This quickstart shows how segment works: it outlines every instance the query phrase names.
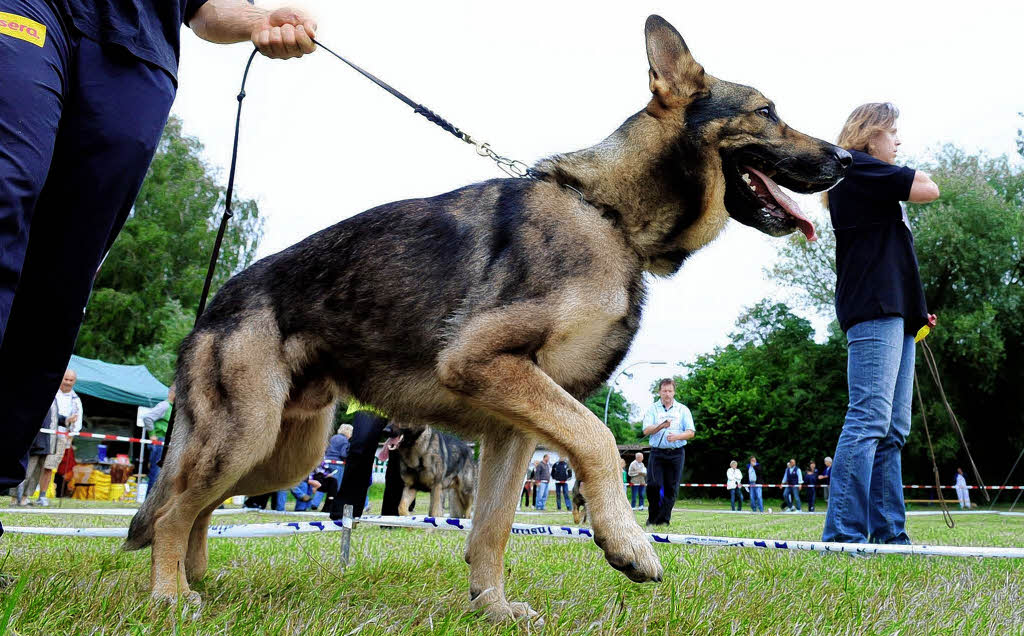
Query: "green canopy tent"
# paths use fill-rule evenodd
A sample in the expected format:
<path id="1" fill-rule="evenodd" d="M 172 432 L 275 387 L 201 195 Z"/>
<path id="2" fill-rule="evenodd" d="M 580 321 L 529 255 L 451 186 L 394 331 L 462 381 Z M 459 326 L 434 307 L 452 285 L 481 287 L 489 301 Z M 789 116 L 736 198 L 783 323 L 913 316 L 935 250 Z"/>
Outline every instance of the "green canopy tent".
<path id="1" fill-rule="evenodd" d="M 119 365 L 73 355 L 68 366 L 78 375 L 75 392 L 113 402 L 138 406 L 152 407 L 167 397 L 168 388 L 155 378 L 144 365 Z"/>
<path id="2" fill-rule="evenodd" d="M 144 431 L 138 427 L 139 407 L 150 408 L 167 398 L 168 388 L 152 375 L 144 365 L 120 365 L 73 355 L 67 367 L 77 372 L 77 379 L 74 389 L 83 399 L 85 414 L 85 430 L 92 433 L 119 435 L 135 438 L 144 436 Z M 98 444 L 107 445 L 109 456 L 127 452 L 130 457 L 135 456 L 141 473 L 144 447 L 133 443 L 81 437 L 74 440 L 75 453 L 83 457 L 96 457 Z"/>

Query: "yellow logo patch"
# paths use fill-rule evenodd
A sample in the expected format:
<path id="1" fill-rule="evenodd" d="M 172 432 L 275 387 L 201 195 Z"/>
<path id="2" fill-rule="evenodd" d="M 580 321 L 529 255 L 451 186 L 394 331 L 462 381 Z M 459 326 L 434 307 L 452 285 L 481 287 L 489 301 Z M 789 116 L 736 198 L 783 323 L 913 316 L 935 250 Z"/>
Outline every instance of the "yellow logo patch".
<path id="1" fill-rule="evenodd" d="M 0 34 L 9 36 L 29 42 L 40 47 L 44 46 L 46 34 L 46 26 L 28 18 L 9 13 L 0 12 Z"/>

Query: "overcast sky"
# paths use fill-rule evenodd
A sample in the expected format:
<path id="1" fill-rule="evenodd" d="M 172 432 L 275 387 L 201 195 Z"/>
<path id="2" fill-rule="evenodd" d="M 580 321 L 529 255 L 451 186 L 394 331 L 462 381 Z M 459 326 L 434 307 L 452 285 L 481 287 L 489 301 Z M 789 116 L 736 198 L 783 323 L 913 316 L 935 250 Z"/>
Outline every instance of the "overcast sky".
<path id="1" fill-rule="evenodd" d="M 659 13 L 681 32 L 696 59 L 715 77 L 754 86 L 775 102 L 781 118 L 800 131 L 833 141 L 850 110 L 866 101 L 893 101 L 900 109 L 901 154 L 921 158 L 946 141 L 993 155 L 1012 154 L 1024 104 L 1023 2 L 775 2 L 771 3 L 661 2 L 367 2 L 300 2 L 318 18 L 320 40 L 504 154 L 530 163 L 551 153 L 574 150 L 598 142 L 649 100 L 643 26 L 648 13 Z M 259 256 L 276 252 L 320 229 L 383 202 L 442 193 L 472 182 L 501 175 L 494 165 L 322 51 L 297 61 L 255 60 L 245 100 L 236 186 L 241 196 L 257 199 L 266 225 Z M 741 309 L 779 292 L 762 271 L 775 260 L 779 241 L 733 222 L 720 238 L 688 261 L 677 277 L 652 282 L 642 326 L 624 365 L 646 360 L 686 361 L 725 342 Z M 184 120 L 185 131 L 205 143 L 207 161 L 227 174 L 238 87 L 248 46 L 214 46 L 183 32 L 178 98 L 172 110 Z M 642 366 L 618 383 L 633 403 L 649 402 L 649 386 L 667 368 Z M 805 210 L 822 215 L 811 198 L 799 198 Z"/>

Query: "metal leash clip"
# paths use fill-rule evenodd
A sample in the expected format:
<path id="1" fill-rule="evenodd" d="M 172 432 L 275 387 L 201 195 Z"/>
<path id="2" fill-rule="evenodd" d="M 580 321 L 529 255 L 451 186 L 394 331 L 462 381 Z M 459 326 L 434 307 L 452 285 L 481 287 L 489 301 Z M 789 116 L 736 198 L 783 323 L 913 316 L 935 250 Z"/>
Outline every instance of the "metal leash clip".
<path id="1" fill-rule="evenodd" d="M 503 172 L 514 178 L 521 178 L 529 176 L 530 172 L 530 168 L 526 163 L 499 155 L 493 151 L 488 143 L 481 143 L 474 140 L 469 141 L 476 147 L 476 151 L 478 155 L 491 158 Z"/>

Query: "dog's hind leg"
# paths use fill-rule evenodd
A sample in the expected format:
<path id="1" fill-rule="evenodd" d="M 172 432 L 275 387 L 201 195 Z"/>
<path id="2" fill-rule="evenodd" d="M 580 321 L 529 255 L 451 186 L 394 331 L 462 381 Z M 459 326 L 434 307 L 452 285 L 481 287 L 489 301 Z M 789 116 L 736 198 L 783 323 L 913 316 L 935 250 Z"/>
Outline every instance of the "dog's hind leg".
<path id="1" fill-rule="evenodd" d="M 186 581 L 191 585 L 202 579 L 207 568 L 208 560 L 208 531 L 213 511 L 218 508 L 225 497 L 221 497 L 200 513 L 193 524 L 189 537 L 185 565 Z"/>
<path id="2" fill-rule="evenodd" d="M 636 582 L 659 581 L 664 570 L 624 497 L 619 468 L 619 456 L 612 433 L 596 416 L 549 377 L 526 352 L 542 343 L 547 336 L 542 319 L 544 308 L 531 306 L 503 310 L 494 316 L 480 317 L 474 324 L 464 327 L 463 332 L 440 356 L 438 366 L 439 379 L 449 389 L 466 397 L 474 406 L 496 412 L 525 434 L 540 437 L 557 446 L 565 448 L 581 479 L 587 483 L 587 513 L 591 519 L 597 545 L 603 549 L 608 563 Z M 510 511 L 514 509 L 514 486 L 508 483 Z M 481 495 L 478 508 L 487 500 Z"/>
<path id="3" fill-rule="evenodd" d="M 521 491 L 515 487 L 525 470 L 536 445 L 532 438 L 512 429 L 492 430 L 482 438 L 478 487 L 473 518 L 473 526 L 467 541 L 465 559 L 470 567 L 470 599 L 473 607 L 484 612 L 494 620 L 529 618 L 538 615 L 525 603 L 511 603 L 506 599 L 504 584 L 504 555 L 514 518 L 516 503 Z"/>

